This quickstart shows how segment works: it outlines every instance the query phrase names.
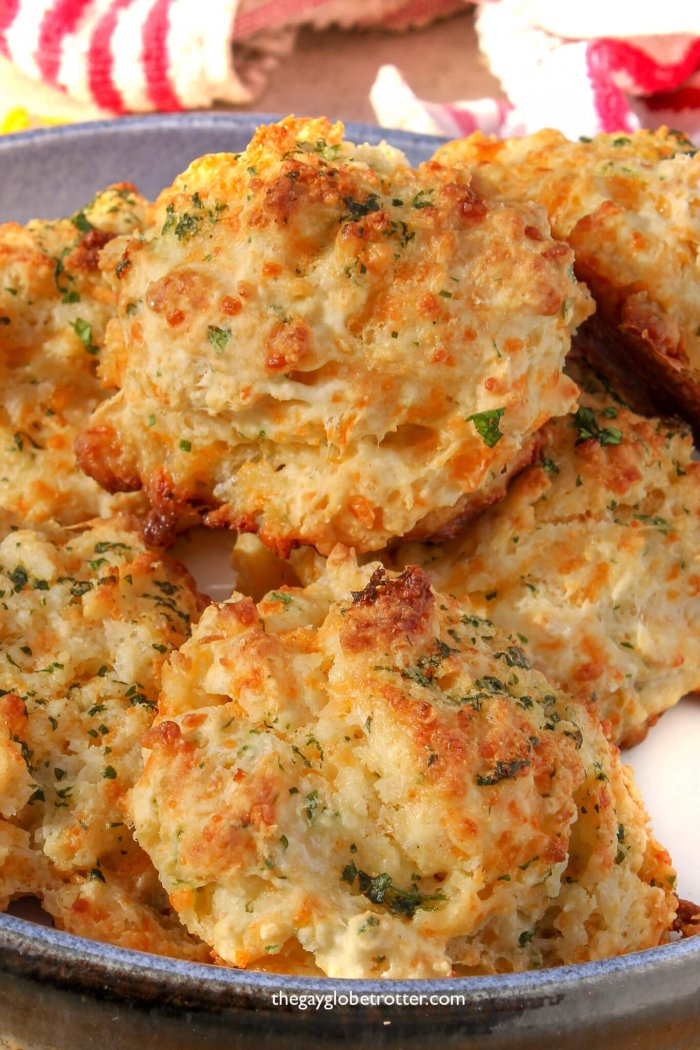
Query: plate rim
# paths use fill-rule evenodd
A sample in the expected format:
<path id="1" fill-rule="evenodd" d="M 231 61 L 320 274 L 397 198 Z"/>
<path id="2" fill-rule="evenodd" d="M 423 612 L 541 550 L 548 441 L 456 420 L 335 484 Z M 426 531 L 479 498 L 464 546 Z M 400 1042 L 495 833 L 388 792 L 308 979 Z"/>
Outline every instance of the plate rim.
<path id="1" fill-rule="evenodd" d="M 0 913 L 0 966 L 3 952 L 16 955 L 26 975 L 42 975 L 45 961 L 54 963 L 57 955 L 67 968 L 62 977 L 72 986 L 77 975 L 81 983 L 92 984 L 114 977 L 150 982 L 134 988 L 135 998 L 149 998 L 150 987 L 164 979 L 171 979 L 173 993 L 180 995 L 184 987 L 208 988 L 208 993 L 194 998 L 204 1006 L 235 991 L 250 994 L 265 1001 L 284 984 L 286 991 L 322 995 L 336 989 L 338 993 L 361 992 L 402 995 L 422 992 L 428 994 L 468 993 L 471 999 L 506 1005 L 529 999 L 539 1002 L 542 997 L 565 993 L 574 987 L 592 993 L 601 985 L 627 978 L 633 979 L 644 972 L 666 966 L 670 969 L 695 960 L 700 966 L 700 936 L 683 939 L 652 948 L 589 962 L 502 974 L 432 978 L 380 979 L 343 978 L 281 974 L 207 964 L 157 955 L 83 937 L 6 913 Z"/>
<path id="2" fill-rule="evenodd" d="M 279 113 L 220 111 L 193 111 L 182 113 L 146 114 L 43 126 L 0 136 L 0 152 L 9 151 L 24 144 L 33 144 L 53 139 L 80 138 L 95 132 L 102 134 L 121 133 L 127 131 L 149 131 L 158 126 L 167 129 L 184 127 L 203 128 L 229 125 L 238 129 L 251 129 L 251 133 L 261 124 L 278 122 L 287 115 Z M 385 140 L 391 145 L 424 145 L 428 148 L 435 148 L 439 144 L 449 141 L 449 137 L 421 132 L 413 132 L 397 128 L 387 128 L 367 122 L 337 119 L 350 134 L 367 134 L 375 141 Z M 337 118 L 328 117 L 332 124 Z"/>

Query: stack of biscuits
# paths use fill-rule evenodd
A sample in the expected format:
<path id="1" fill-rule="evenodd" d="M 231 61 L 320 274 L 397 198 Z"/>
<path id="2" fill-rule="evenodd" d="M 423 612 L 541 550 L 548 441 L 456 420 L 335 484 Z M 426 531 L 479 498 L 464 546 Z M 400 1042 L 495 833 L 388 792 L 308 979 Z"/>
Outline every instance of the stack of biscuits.
<path id="1" fill-rule="evenodd" d="M 678 904 L 672 860 L 650 831 L 646 810 L 618 748 L 639 742 L 662 713 L 700 685 L 700 465 L 693 460 L 692 430 L 700 425 L 700 300 L 694 278 L 700 235 L 700 164 L 689 141 L 668 130 L 572 143 L 553 131 L 504 143 L 478 136 L 446 145 L 416 169 L 394 147 L 353 144 L 327 119 L 288 119 L 259 129 L 243 153 L 202 156 L 151 204 L 127 183 L 109 187 L 68 219 L 0 227 L 0 903 L 36 896 L 60 929 L 140 950 L 243 968 L 360 979 L 465 976 L 584 962 L 664 944 L 695 912 Z M 227 601 L 213 603 L 165 548 L 198 525 L 233 531 L 237 588 Z"/>

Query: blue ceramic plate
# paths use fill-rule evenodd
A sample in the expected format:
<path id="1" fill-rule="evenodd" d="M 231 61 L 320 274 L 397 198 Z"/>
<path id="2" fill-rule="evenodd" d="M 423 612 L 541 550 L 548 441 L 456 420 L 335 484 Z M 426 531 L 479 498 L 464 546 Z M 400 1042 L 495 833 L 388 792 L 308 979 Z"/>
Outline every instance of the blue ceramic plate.
<path id="1" fill-rule="evenodd" d="M 433 1041 L 443 1050 L 585 1050 L 598 1046 L 620 1050 L 697 1050 L 700 1046 L 700 937 L 600 963 L 506 976 L 416 982 L 356 981 L 284 977 L 172 961 L 73 937 L 15 915 L 0 915 L 0 1050 L 133 1050 L 141 1045 L 149 1050 L 265 1050 L 269 1048 L 389 1047 L 422 1050 Z M 197 156 L 210 151 L 242 151 L 258 124 L 272 118 L 256 115 L 196 114 L 129 119 L 29 132 L 0 140 L 0 221 L 67 215 L 112 181 L 132 181 L 148 196 L 154 196 Z M 348 138 L 375 143 L 384 138 L 404 150 L 413 163 L 431 156 L 438 140 L 364 125 L 347 125 Z M 697 723 L 697 703 L 691 715 L 672 712 L 665 723 L 676 736 L 688 736 L 686 717 Z M 653 768 L 664 756 L 655 756 L 640 773 L 645 794 L 655 791 Z M 686 839 L 697 840 L 695 806 L 684 828 Z M 679 782 L 679 792 L 689 798 L 688 782 Z M 656 821 L 659 837 L 673 849 Z"/>

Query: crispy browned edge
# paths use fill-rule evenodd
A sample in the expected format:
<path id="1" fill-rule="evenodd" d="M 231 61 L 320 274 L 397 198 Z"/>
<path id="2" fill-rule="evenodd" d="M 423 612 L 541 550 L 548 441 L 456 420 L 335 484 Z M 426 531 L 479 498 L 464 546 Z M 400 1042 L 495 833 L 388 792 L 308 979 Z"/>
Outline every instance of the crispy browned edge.
<path id="1" fill-rule="evenodd" d="M 700 443 L 700 380 L 679 358 L 670 356 L 654 341 L 653 333 L 646 329 L 607 319 L 598 312 L 579 328 L 573 340 L 573 346 L 605 374 L 632 409 L 642 415 L 679 415 L 688 420 L 692 427 L 696 444 Z"/>
<path id="2" fill-rule="evenodd" d="M 229 504 L 210 505 L 201 500 L 188 499 L 177 493 L 167 468 L 161 467 L 144 484 L 133 466 L 129 463 L 127 453 L 114 428 L 107 426 L 88 426 L 79 434 L 75 444 L 77 458 L 82 469 L 110 492 L 135 490 L 144 487 L 151 506 L 143 527 L 146 543 L 162 548 L 172 545 L 180 532 L 200 521 L 210 528 L 225 528 L 258 534 L 263 542 L 280 556 L 286 558 L 292 549 L 304 543 L 303 539 L 293 534 L 283 537 L 266 535 L 255 515 L 234 512 Z M 489 506 L 502 499 L 512 478 L 532 462 L 541 444 L 541 437 L 536 433 L 525 444 L 513 461 L 506 466 L 489 489 L 464 495 L 452 509 L 452 513 L 446 522 L 444 512 L 428 514 L 405 538 L 443 541 L 457 536 L 468 523 Z"/>
<path id="3" fill-rule="evenodd" d="M 675 932 L 679 932 L 683 938 L 700 935 L 700 905 L 697 905 L 690 901 L 679 898 L 679 901 L 676 918 L 672 928 Z"/>

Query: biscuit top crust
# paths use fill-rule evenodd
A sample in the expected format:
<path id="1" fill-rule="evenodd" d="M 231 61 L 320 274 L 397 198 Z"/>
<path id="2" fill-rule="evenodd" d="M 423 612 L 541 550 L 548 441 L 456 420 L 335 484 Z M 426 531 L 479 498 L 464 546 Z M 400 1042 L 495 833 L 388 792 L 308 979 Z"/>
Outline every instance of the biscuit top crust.
<path id="1" fill-rule="evenodd" d="M 571 251 L 551 238 L 542 210 L 526 204 L 505 205 L 476 192 L 466 171 L 455 173 L 432 161 L 414 171 L 396 148 L 347 143 L 340 124 L 291 118 L 259 130 L 243 155 L 209 155 L 194 162 L 157 201 L 153 226 L 141 237 L 117 239 L 102 253 L 102 268 L 119 297 L 120 326 L 113 328 L 108 376 L 121 391 L 96 413 L 79 446 L 83 466 L 110 489 L 143 483 L 154 508 L 151 523 L 163 533 L 184 503 L 220 508 L 208 521 L 258 533 L 281 552 L 302 541 L 327 552 L 340 539 L 366 551 L 416 529 L 430 534 L 458 513 L 460 500 L 491 485 L 547 418 L 570 409 L 576 388 L 561 372 L 572 330 L 592 311 L 589 296 L 573 277 Z"/>
<path id="2" fill-rule="evenodd" d="M 595 717 L 532 670 L 522 648 L 467 605 L 433 591 L 423 570 L 411 566 L 398 576 L 374 564 L 359 569 L 346 549 L 338 548 L 330 555 L 326 574 L 309 587 L 274 590 L 256 606 L 242 595 L 206 610 L 194 634 L 165 668 L 158 719 L 147 735 L 145 772 L 130 798 L 137 836 L 155 864 L 182 921 L 228 962 L 245 968 L 302 946 L 325 974 L 346 977 L 436 977 L 458 972 L 495 972 L 573 961 L 659 942 L 673 917 L 672 873 L 666 856 L 647 834 L 645 815 Z"/>

